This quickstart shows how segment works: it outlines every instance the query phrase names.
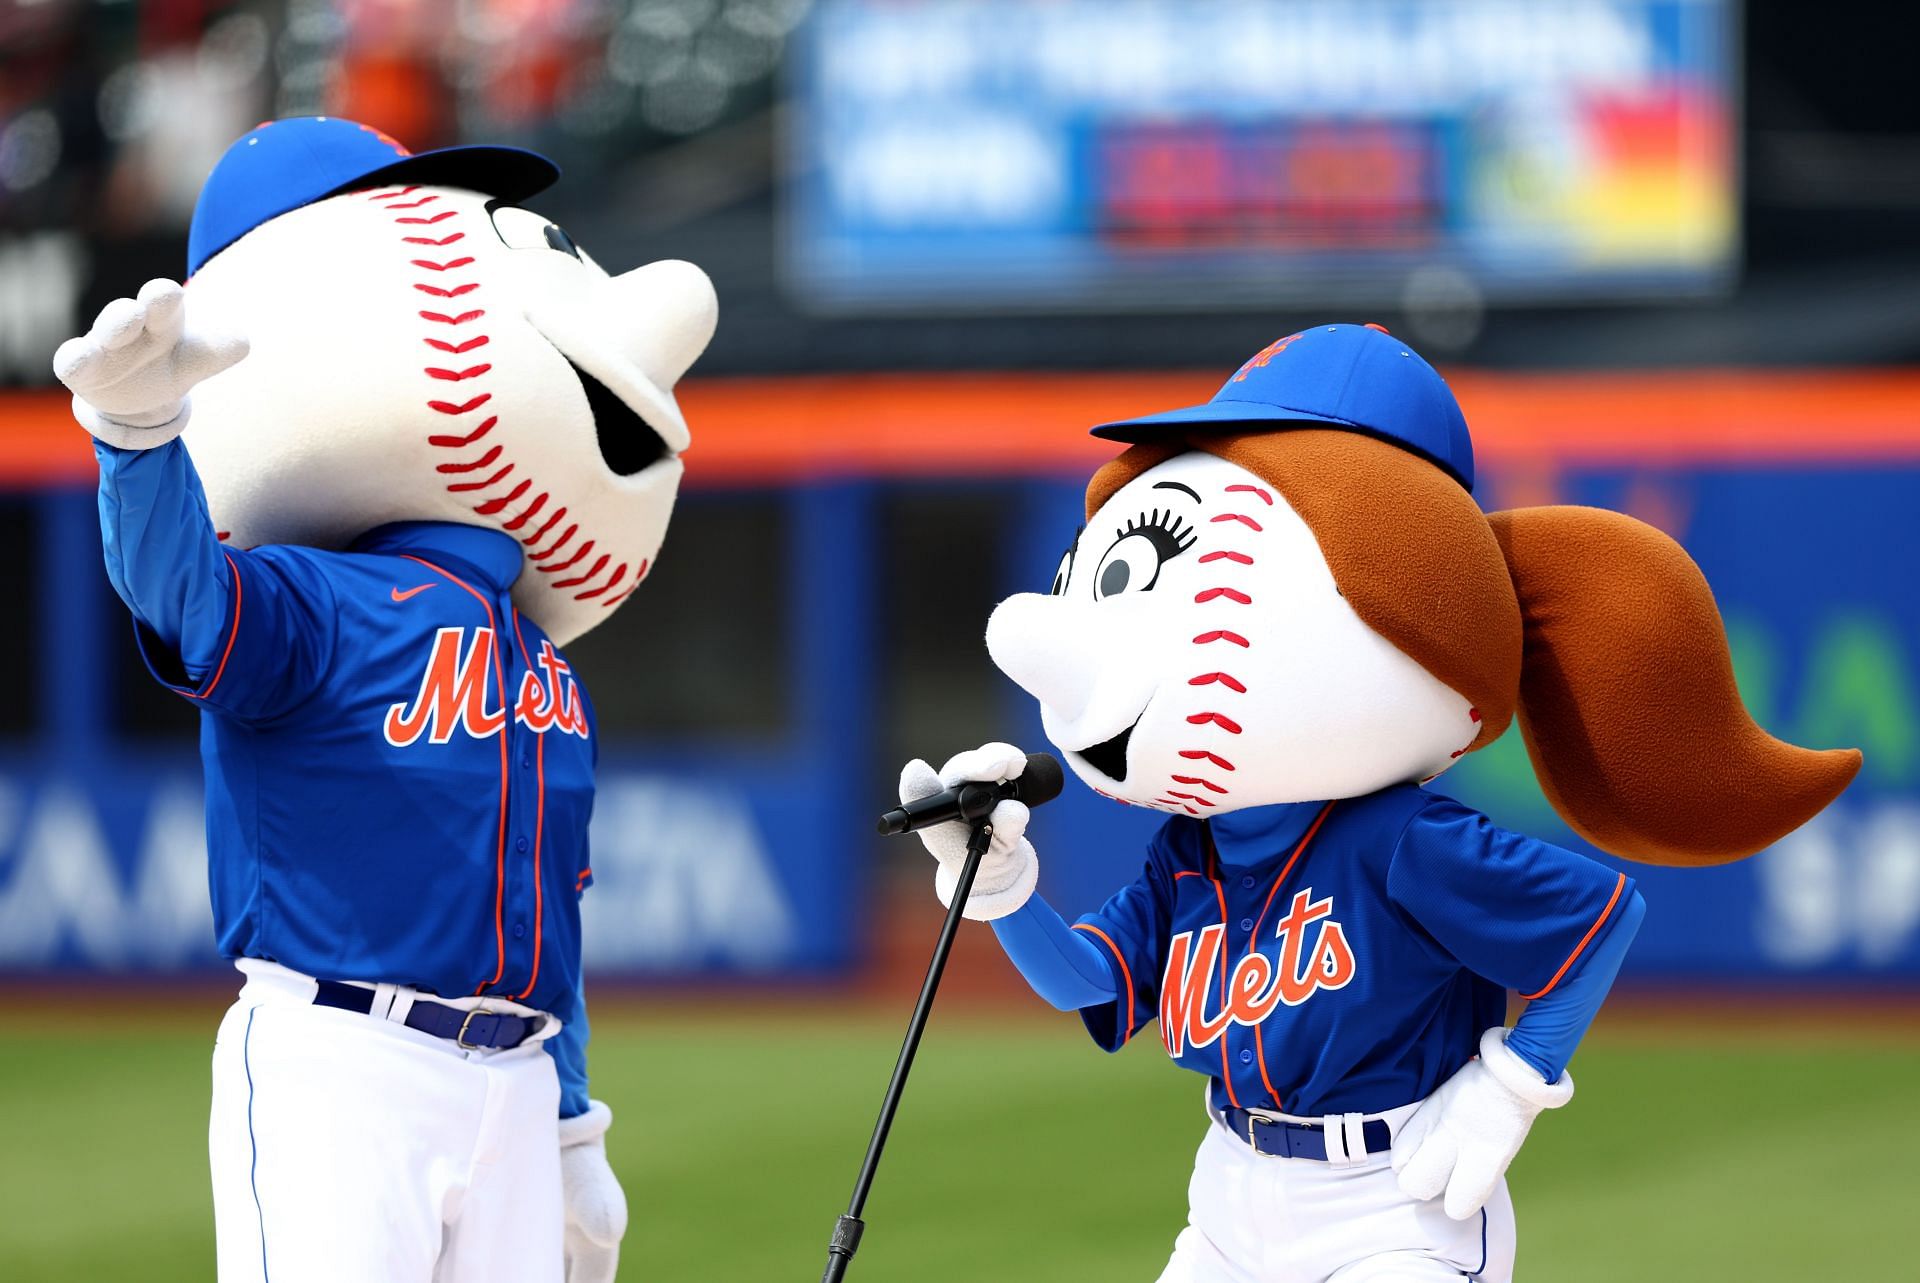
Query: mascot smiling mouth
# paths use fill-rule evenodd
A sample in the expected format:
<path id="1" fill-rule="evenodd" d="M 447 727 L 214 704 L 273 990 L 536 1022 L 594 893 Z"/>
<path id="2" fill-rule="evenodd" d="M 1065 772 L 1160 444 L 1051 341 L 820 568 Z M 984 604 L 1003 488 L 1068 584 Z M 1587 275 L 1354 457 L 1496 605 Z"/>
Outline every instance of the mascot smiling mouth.
<path id="1" fill-rule="evenodd" d="M 568 364 L 579 381 L 586 396 L 595 427 L 597 445 L 604 462 L 618 476 L 632 476 L 673 454 L 664 439 L 635 409 L 569 358 Z"/>
<path id="2" fill-rule="evenodd" d="M 1124 783 L 1128 772 L 1126 753 L 1134 730 L 1140 724 L 1137 719 L 1116 735 L 1102 742 L 1072 752 L 1096 770 L 1117 782 Z"/>

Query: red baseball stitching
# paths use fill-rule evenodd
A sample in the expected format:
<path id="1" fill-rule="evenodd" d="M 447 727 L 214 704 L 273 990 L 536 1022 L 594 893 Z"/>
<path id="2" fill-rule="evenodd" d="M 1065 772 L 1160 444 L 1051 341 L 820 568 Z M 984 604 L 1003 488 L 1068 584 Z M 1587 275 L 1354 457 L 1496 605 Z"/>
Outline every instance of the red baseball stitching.
<path id="1" fill-rule="evenodd" d="M 548 492 L 541 491 L 520 515 L 505 523 L 503 528 L 509 531 L 516 531 L 539 512 L 549 498 Z"/>
<path id="2" fill-rule="evenodd" d="M 490 416 L 471 432 L 463 436 L 441 435 L 430 435 L 428 439 L 431 445 L 447 448 L 459 448 L 471 444 L 487 434 L 498 422 L 497 416 Z"/>
<path id="3" fill-rule="evenodd" d="M 577 565 L 594 552 L 594 540 L 586 540 L 563 561 L 542 565 L 569 548 L 579 531 L 578 523 L 571 524 L 548 546 L 538 547 L 567 514 L 565 505 L 558 506 L 529 534 L 518 533 L 546 508 L 552 497 L 548 490 L 536 489 L 533 477 L 516 474 L 516 460 L 503 459 L 504 447 L 498 442 L 481 447 L 481 452 L 435 466 L 449 493 L 474 496 L 473 512 L 494 518 L 531 493 L 533 499 L 500 526 L 520 540 L 530 563 L 551 576 Z M 650 564 L 643 560 L 632 581 L 621 587 L 630 567 L 621 561 L 599 582 L 612 557 L 604 553 L 583 573 L 551 583 L 556 590 L 577 589 L 575 600 L 602 600 L 603 609 L 623 600 L 645 576 Z M 407 265 L 442 282 L 410 281 L 412 290 L 436 298 L 457 299 L 482 290 L 482 281 L 445 279 L 477 264 L 476 255 L 432 258 L 408 255 Z M 370 192 L 365 197 L 386 211 L 420 211 L 442 199 L 438 192 L 417 196 L 419 185 Z M 430 434 L 427 441 L 435 448 L 464 451 L 484 440 L 500 420 L 492 413 L 468 430 Z M 460 367 L 422 365 L 423 375 L 437 383 L 465 384 L 482 381 L 494 370 L 491 361 Z M 489 405 L 494 395 L 484 389 L 461 401 L 428 399 L 425 404 L 437 414 L 459 420 Z M 452 340 L 424 334 L 421 341 L 434 352 L 460 355 L 490 344 L 490 334 L 478 333 Z M 432 326 L 463 327 L 485 318 L 485 308 L 472 308 L 457 313 L 418 310 L 420 320 Z M 463 241 L 466 231 L 456 229 L 432 233 L 402 232 L 402 245 L 441 248 Z M 404 229 L 434 226 L 463 214 L 459 208 L 390 217 L 394 226 Z M 485 471 L 484 479 L 467 479 Z"/>
<path id="4" fill-rule="evenodd" d="M 1156 801 L 1157 805 L 1176 808 L 1194 817 L 1219 806 L 1215 798 L 1230 795 L 1231 788 L 1213 779 L 1189 774 L 1172 774 L 1169 781 L 1184 788 L 1169 787 Z M 1242 724 L 1220 708 L 1203 708 L 1185 716 L 1187 724 L 1235 736 L 1243 734 Z M 1231 606 L 1247 606 L 1254 603 L 1249 592 L 1229 584 L 1217 584 L 1200 589 L 1193 597 L 1194 604 L 1220 603 Z M 1189 688 L 1220 688 L 1237 695 L 1247 694 L 1247 685 L 1228 671 L 1212 668 L 1188 678 Z M 1223 642 L 1251 651 L 1252 643 L 1245 634 L 1228 629 L 1211 629 L 1192 637 L 1193 646 L 1207 646 Z M 1253 567 L 1256 559 L 1245 551 L 1223 548 L 1204 552 L 1197 564 L 1210 565 L 1220 563 L 1243 567 Z M 1211 749 L 1195 747 L 1176 750 L 1184 761 L 1205 762 L 1223 772 L 1235 771 L 1234 764 Z M 1221 513 L 1210 518 L 1209 525 L 1236 523 L 1257 534 L 1264 532 L 1261 523 L 1245 513 Z M 1249 493 L 1272 507 L 1273 495 L 1263 487 L 1238 482 L 1223 488 L 1226 495 Z M 1203 789 L 1210 797 L 1187 789 Z"/>
<path id="5" fill-rule="evenodd" d="M 537 567 L 544 573 L 551 574 L 569 568 L 577 563 L 591 552 L 595 545 L 594 540 L 588 539 L 568 560 L 549 566 L 543 566 Z M 577 527 L 570 527 L 567 535 L 562 537 L 561 544 L 563 545 Z"/>
<path id="6" fill-rule="evenodd" d="M 443 474 L 472 472 L 493 462 L 501 452 L 502 447 L 496 444 L 477 460 L 436 465 L 436 471 Z"/>
<path id="7" fill-rule="evenodd" d="M 486 479 L 481 481 L 447 484 L 446 490 L 456 493 L 467 493 L 487 489 L 513 472 L 515 465 L 509 462 Z"/>
<path id="8" fill-rule="evenodd" d="M 1237 769 L 1232 762 L 1209 750 L 1179 750 L 1178 755 L 1185 759 L 1197 761 L 1203 760 L 1207 761 L 1223 770 L 1231 772 Z"/>

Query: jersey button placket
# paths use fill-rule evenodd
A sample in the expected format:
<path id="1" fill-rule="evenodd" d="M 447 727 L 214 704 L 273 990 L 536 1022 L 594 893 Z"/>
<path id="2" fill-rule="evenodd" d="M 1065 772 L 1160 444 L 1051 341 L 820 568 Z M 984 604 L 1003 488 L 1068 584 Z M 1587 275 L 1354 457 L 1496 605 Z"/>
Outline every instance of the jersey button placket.
<path id="1" fill-rule="evenodd" d="M 529 672 L 528 657 L 521 651 L 515 631 L 512 602 L 503 596 L 499 604 L 503 633 L 500 650 L 507 656 L 505 701 L 506 717 L 502 732 L 507 738 L 508 756 L 522 767 L 509 782 L 508 828 L 514 834 L 511 848 L 517 858 L 508 860 L 506 905 L 507 935 L 517 945 L 509 951 L 508 964 L 495 991 L 511 995 L 523 988 L 533 973 L 534 961 L 525 943 L 530 937 L 528 922 L 536 896 L 530 837 L 525 827 L 533 822 L 538 811 L 532 731 L 516 717 L 519 693 Z"/>

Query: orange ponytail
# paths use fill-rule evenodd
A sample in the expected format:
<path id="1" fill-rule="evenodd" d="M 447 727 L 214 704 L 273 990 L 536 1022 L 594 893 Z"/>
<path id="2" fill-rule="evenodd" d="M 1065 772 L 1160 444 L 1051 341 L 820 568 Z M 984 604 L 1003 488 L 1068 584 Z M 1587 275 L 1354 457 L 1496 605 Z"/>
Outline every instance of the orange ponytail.
<path id="1" fill-rule="evenodd" d="M 1600 848 L 1644 862 L 1689 865 L 1721 863 L 1751 855 L 1804 823 L 1836 798 L 1860 768 L 1858 749 L 1812 751 L 1781 742 L 1755 724 L 1739 698 L 1724 630 L 1706 579 L 1677 542 L 1644 523 L 1616 512 L 1582 507 L 1537 507 L 1498 512 L 1488 517 L 1518 594 L 1525 633 L 1518 716 L 1533 768 L 1549 801 L 1570 826 Z"/>

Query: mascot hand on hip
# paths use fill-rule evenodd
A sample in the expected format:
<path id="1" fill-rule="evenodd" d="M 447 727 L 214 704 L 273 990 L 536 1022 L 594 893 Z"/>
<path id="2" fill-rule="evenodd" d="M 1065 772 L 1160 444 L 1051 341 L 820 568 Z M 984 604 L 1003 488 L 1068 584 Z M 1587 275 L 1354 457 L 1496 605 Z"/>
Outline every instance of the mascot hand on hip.
<path id="1" fill-rule="evenodd" d="M 603 1148 L 612 1112 L 588 1095 L 578 900 L 592 881 L 586 846 L 597 747 L 593 709 L 560 648 L 608 617 L 648 576 L 664 538 L 690 437 L 672 390 L 714 332 L 716 299 L 699 268 L 664 261 L 612 276 L 556 225 L 523 205 L 559 176 L 544 157 L 507 147 L 464 147 L 413 155 L 373 129 L 337 118 L 297 118 L 262 125 L 234 144 L 208 178 L 192 220 L 186 287 L 160 280 L 109 306 L 54 361 L 96 446 L 106 566 L 153 674 L 201 712 L 212 902 L 220 946 L 247 978 L 216 1039 L 210 1144 L 221 1279 L 611 1281 L 628 1210 Z"/>
<path id="2" fill-rule="evenodd" d="M 967 914 L 987 920 L 1033 988 L 1113 1051 L 1155 1019 L 1169 1057 L 1209 1078 L 1209 1125 L 1166 1280 L 1509 1280 L 1516 1236 L 1504 1175 L 1538 1113 L 1571 1099 L 1567 1062 L 1605 997 L 1645 909 L 1628 875 L 1493 823 L 1423 785 L 1519 721 L 1536 774 L 1560 816 L 1599 848 L 1637 861 L 1698 866 L 1749 856 L 1806 821 L 1848 785 L 1860 754 L 1801 750 L 1767 736 L 1742 708 L 1717 610 L 1701 573 L 1673 540 L 1619 513 L 1567 506 L 1481 512 L 1466 424 L 1445 382 L 1409 348 L 1378 327 L 1330 325 L 1287 336 L 1248 360 L 1209 403 L 1095 429 L 1131 446 L 1091 478 L 1085 528 L 1061 560 L 1050 592 L 1002 602 L 986 631 L 993 661 L 1039 701 L 1045 730 L 1083 781 L 1104 796 L 1167 813 L 1137 880 L 1071 925 L 1033 893 L 1038 866 L 1023 810 L 1001 814 Z M 1019 770 L 1020 750 L 993 744 L 933 769 L 916 761 L 902 774 L 902 800 Z M 1514 1028 L 1503 1025 L 1509 989 L 1530 1001 Z M 951 864 L 953 835 L 927 831 L 928 846 Z"/>

